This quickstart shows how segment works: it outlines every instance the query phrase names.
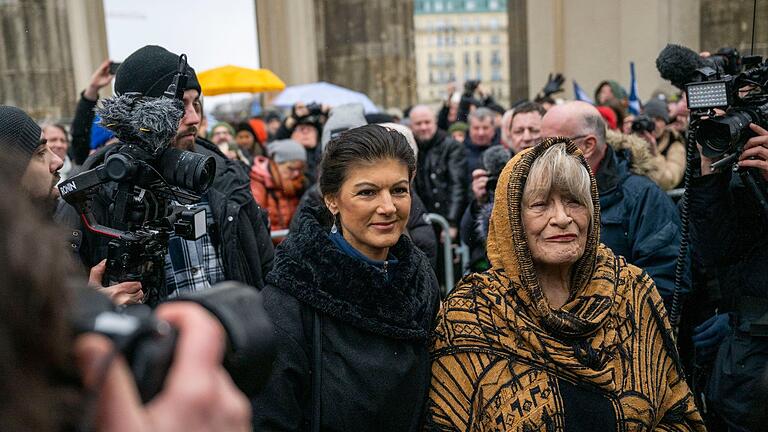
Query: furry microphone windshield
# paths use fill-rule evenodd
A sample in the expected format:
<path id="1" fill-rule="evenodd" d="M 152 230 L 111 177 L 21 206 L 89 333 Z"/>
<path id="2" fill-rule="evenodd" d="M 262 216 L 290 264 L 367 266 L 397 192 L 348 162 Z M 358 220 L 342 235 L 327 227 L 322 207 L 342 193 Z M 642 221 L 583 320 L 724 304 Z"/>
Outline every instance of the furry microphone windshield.
<path id="1" fill-rule="evenodd" d="M 100 124 L 114 132 L 121 142 L 127 144 L 138 144 L 154 154 L 167 147 L 176 135 L 179 124 L 184 114 L 183 104 L 179 99 L 142 97 L 137 94 L 128 93 L 103 100 L 101 108 L 97 108 L 97 113 L 101 118 Z"/>

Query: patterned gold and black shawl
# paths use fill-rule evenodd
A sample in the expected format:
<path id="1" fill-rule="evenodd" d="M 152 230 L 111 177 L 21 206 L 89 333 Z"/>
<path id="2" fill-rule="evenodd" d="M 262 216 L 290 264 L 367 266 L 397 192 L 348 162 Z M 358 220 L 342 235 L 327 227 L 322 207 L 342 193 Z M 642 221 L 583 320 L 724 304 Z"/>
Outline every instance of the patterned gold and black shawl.
<path id="1" fill-rule="evenodd" d="M 585 253 L 572 269 L 571 295 L 568 302 L 558 310 L 551 310 L 538 283 L 522 225 L 520 210 L 524 185 L 532 163 L 548 146 L 566 141 L 568 152 L 578 156 L 585 167 L 589 168 L 577 147 L 566 138 L 554 138 L 519 154 L 508 163 L 499 178 L 490 226 L 487 250 L 492 269 L 465 277 L 443 304 L 434 337 L 432 373 L 427 430 L 491 431 L 595 431 L 706 430 L 682 373 L 664 306 L 652 280 L 642 270 L 627 263 L 599 242 L 599 200 L 595 180 L 592 176 L 592 197 L 595 210 Z"/>

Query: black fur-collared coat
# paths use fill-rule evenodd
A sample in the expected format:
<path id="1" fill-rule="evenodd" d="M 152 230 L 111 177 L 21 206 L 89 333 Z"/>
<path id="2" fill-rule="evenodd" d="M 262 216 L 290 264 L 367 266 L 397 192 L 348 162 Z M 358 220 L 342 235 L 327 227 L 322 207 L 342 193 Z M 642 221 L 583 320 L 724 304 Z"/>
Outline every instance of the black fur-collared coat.
<path id="1" fill-rule="evenodd" d="M 439 304 L 439 294 L 435 276 L 425 255 L 404 235 L 390 251 L 399 261 L 386 275 L 384 270 L 343 253 L 328 237 L 328 228 L 318 221 L 319 208 L 306 206 L 301 211 L 300 224 L 277 249 L 275 262 L 264 289 L 265 307 L 274 321 L 278 348 L 272 376 L 263 391 L 252 399 L 255 431 L 301 431 L 310 429 L 313 404 L 313 369 L 319 358 L 321 365 L 319 392 L 320 431 L 408 431 L 419 430 L 429 387 L 430 371 L 428 339 Z M 319 356 L 313 356 L 317 323 L 320 330 Z"/>

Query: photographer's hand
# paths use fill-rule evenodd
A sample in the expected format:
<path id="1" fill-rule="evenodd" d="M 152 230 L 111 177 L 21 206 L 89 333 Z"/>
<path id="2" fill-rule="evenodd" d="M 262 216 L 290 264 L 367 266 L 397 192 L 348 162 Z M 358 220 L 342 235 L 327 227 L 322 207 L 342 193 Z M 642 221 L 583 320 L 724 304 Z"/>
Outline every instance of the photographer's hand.
<path id="1" fill-rule="evenodd" d="M 99 93 L 100 89 L 110 84 L 114 76 L 109 73 L 110 60 L 106 60 L 94 71 L 89 84 L 83 94 L 85 98 L 91 101 L 97 101 L 99 97 Z"/>
<path id="2" fill-rule="evenodd" d="M 108 287 L 103 287 L 102 282 L 104 274 L 106 270 L 106 260 L 102 260 L 99 264 L 90 269 L 89 284 L 109 297 L 115 305 L 120 305 L 137 304 L 143 301 L 144 295 L 141 284 L 142 283 L 134 281 L 124 282 Z"/>
<path id="3" fill-rule="evenodd" d="M 82 373 L 85 388 L 97 394 L 96 404 L 95 429 L 101 431 L 183 431 L 187 432 L 210 431 L 249 431 L 251 415 L 249 401 L 235 386 L 230 377 L 221 364 L 226 337 L 222 326 L 210 313 L 197 304 L 185 302 L 175 302 L 162 305 L 156 310 L 158 318 L 166 320 L 179 330 L 179 335 L 174 358 L 162 391 L 146 405 L 142 405 L 131 372 L 122 356 L 118 355 L 110 361 L 114 348 L 109 340 L 100 335 L 90 334 L 79 337 L 75 345 L 75 354 Z"/>
<path id="4" fill-rule="evenodd" d="M 768 130 L 765 129 L 751 122 L 750 127 L 758 136 L 749 139 L 746 143 L 743 151 L 739 159 L 739 166 L 745 168 L 755 168 L 759 169 L 763 178 L 768 181 Z"/>
<path id="5" fill-rule="evenodd" d="M 472 191 L 476 200 L 481 203 L 485 202 L 487 196 L 487 192 L 486 187 L 488 180 L 488 172 L 483 169 L 477 169 L 472 172 Z"/>

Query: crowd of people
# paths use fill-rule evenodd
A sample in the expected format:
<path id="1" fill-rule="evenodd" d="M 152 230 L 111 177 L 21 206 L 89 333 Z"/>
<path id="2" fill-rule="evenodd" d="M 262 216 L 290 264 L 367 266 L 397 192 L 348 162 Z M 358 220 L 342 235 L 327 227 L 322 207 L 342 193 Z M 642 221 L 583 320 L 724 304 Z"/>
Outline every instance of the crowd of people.
<path id="1" fill-rule="evenodd" d="M 441 106 L 422 104 L 365 114 L 362 106 L 298 103 L 289 110 L 270 109 L 260 116 L 207 125 L 202 90 L 191 65 L 179 74 L 179 56 L 158 46 L 145 46 L 127 57 L 114 76 L 104 61 L 81 94 L 72 124 L 37 123 L 19 108 L 0 105 L 0 189 L 7 198 L 0 206 L 1 310 L 8 317 L 0 327 L 1 385 L 7 396 L 0 405 L 0 430 L 53 430 L 87 424 L 99 430 L 377 430 L 388 431 L 605 430 L 756 431 L 768 416 L 759 401 L 768 394 L 768 274 L 765 270 L 767 225 L 756 199 L 730 168 L 717 171 L 687 138 L 689 112 L 684 89 L 675 94 L 656 93 L 631 115 L 626 91 L 616 81 L 602 81 L 594 91 L 594 103 L 556 99 L 564 78 L 556 75 L 534 100 L 520 100 L 505 110 L 477 81 L 465 83 L 463 92 L 450 91 Z M 181 118 L 170 146 L 214 160 L 210 183 L 191 204 L 173 192 L 162 199 L 204 217 L 204 231 L 193 237 L 174 232 L 163 238 L 160 261 L 141 268 L 162 275 L 156 287 L 142 277 L 114 279 L 107 268 L 116 265 L 115 238 L 104 226 L 131 233 L 152 217 L 151 187 L 112 181 L 124 173 L 111 169 L 80 207 L 58 197 L 77 185 L 67 181 L 106 164 L 133 144 L 120 140 L 122 128 L 97 116 L 100 91 L 114 82 L 114 93 L 160 99 L 176 91 Z M 126 361 L 105 338 L 89 334 L 70 339 L 66 314 L 73 304 L 69 287 L 79 277 L 122 309 L 148 303 L 181 334 L 163 389 L 150 404 L 142 405 Z M 192 303 L 167 301 L 208 290 L 222 281 L 239 281 L 259 291 L 267 315 L 274 325 L 275 357 L 267 383 L 246 398 L 221 364 L 227 335 L 205 309 Z M 736 167 L 755 170 L 768 181 L 768 131 L 755 124 Z M 438 258 L 460 246 L 469 249 L 465 265 Z M 429 214 L 447 220 L 447 233 Z M 679 322 L 669 315 L 671 310 L 683 310 Z"/>

